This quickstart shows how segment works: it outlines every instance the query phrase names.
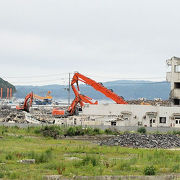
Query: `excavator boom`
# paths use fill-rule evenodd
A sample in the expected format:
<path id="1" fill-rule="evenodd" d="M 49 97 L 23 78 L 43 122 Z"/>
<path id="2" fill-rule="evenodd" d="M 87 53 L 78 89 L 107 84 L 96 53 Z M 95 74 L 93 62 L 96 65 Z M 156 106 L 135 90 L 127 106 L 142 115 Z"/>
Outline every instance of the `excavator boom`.
<path id="1" fill-rule="evenodd" d="M 78 73 L 75 73 L 72 80 L 71 84 L 72 88 L 76 82 L 78 89 L 79 90 L 80 90 L 79 87 L 78 81 L 84 82 L 84 83 L 89 85 L 106 96 L 107 97 L 111 99 L 117 103 L 118 104 L 129 104 L 120 96 L 119 96 L 113 92 L 111 91 L 113 90 L 108 89 L 102 85 L 102 84 L 95 81 L 77 72 Z"/>
<path id="2" fill-rule="evenodd" d="M 98 104 L 98 102 L 92 102 L 92 98 L 89 97 L 81 94 L 80 93 L 79 83 L 78 82 L 80 81 L 86 84 L 91 86 L 92 87 L 96 90 L 100 92 L 117 103 L 118 104 L 127 104 L 127 102 L 121 97 L 116 94 L 111 90 L 108 89 L 102 85 L 102 84 L 95 81 L 77 72 L 78 73 L 75 73 L 72 79 L 71 84 L 72 89 L 75 95 L 75 98 L 69 107 L 67 111 L 56 109 L 58 108 L 54 108 L 52 112 L 53 115 L 61 115 L 59 116 L 66 115 L 74 115 L 75 111 L 76 113 L 77 106 L 79 103 L 82 108 L 84 105 L 84 103 L 94 104 Z M 77 89 L 76 90 L 75 84 L 77 85 Z"/>

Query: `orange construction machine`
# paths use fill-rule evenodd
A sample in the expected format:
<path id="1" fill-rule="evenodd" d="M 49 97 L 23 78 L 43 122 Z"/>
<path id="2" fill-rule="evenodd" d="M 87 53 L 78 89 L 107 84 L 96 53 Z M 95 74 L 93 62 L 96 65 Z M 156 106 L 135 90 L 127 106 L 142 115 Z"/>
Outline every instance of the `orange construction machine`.
<path id="1" fill-rule="evenodd" d="M 33 98 L 33 92 L 29 93 L 28 95 L 26 95 L 23 105 L 19 106 L 16 106 L 17 111 L 18 110 L 22 110 L 28 112 L 29 112 L 29 108 L 32 106 Z"/>
<path id="2" fill-rule="evenodd" d="M 58 116 L 67 116 L 76 114 L 77 108 L 78 103 L 82 109 L 83 105 L 84 107 L 84 103 L 94 104 L 98 104 L 98 102 L 92 102 L 92 98 L 89 97 L 81 94 L 80 93 L 79 83 L 78 82 L 80 81 L 92 87 L 96 90 L 100 92 L 117 103 L 118 104 L 127 104 L 127 103 L 124 99 L 113 92 L 112 90 L 108 89 L 101 84 L 103 83 L 99 83 L 77 72 L 76 72 L 73 77 L 71 82 L 71 86 L 73 91 L 75 95 L 75 99 L 73 100 L 71 104 L 68 108 L 68 110 L 61 110 L 57 108 L 54 108 L 52 112 L 53 115 Z M 77 89 L 76 90 L 75 83 L 77 87 Z"/>
<path id="3" fill-rule="evenodd" d="M 29 109 L 32 105 L 33 101 L 37 99 L 40 100 L 46 101 L 49 100 L 49 101 L 52 100 L 52 96 L 50 96 L 51 91 L 48 91 L 47 95 L 45 96 L 47 97 L 42 97 L 37 95 L 32 92 L 26 95 L 25 100 L 24 98 L 24 103 L 21 105 L 20 106 L 16 106 L 17 111 L 18 110 L 21 110 L 29 112 Z"/>

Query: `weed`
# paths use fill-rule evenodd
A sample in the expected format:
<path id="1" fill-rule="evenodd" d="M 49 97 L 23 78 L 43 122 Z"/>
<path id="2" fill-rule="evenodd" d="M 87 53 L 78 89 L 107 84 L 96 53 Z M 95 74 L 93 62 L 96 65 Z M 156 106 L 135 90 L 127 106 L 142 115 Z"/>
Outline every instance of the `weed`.
<path id="1" fill-rule="evenodd" d="M 99 165 L 100 161 L 99 158 L 94 157 L 96 156 L 85 156 L 87 157 L 83 158 L 82 163 L 83 166 L 90 164 L 93 164 L 91 165 L 95 166 Z"/>
<path id="2" fill-rule="evenodd" d="M 77 134 L 76 129 L 76 127 L 72 127 L 68 128 L 68 129 L 66 133 L 66 135 L 71 136 L 75 136 Z M 79 130 L 78 134 L 80 132 Z"/>
<path id="3" fill-rule="evenodd" d="M 57 170 L 59 175 L 63 175 L 61 174 L 65 171 L 65 167 L 60 168 L 62 167 L 58 167 Z"/>
<path id="4" fill-rule="evenodd" d="M 28 153 L 28 157 L 32 159 L 35 159 L 37 163 L 44 163 L 49 162 L 52 158 L 52 151 L 53 150 L 49 149 L 44 152 L 38 153 L 34 153 L 36 152 L 32 151 Z"/>
<path id="5" fill-rule="evenodd" d="M 4 176 L 3 172 L 0 172 L 0 178 L 3 178 Z"/>
<path id="6" fill-rule="evenodd" d="M 105 129 L 105 133 L 109 135 L 114 133 L 113 132 L 109 127 L 109 129 Z"/>
<path id="7" fill-rule="evenodd" d="M 100 129 L 99 128 L 95 128 L 94 131 L 95 134 L 100 134 Z"/>
<path id="8" fill-rule="evenodd" d="M 119 170 L 124 171 L 131 171 L 131 168 L 129 162 L 121 162 L 119 168 Z"/>
<path id="9" fill-rule="evenodd" d="M 174 165 L 172 168 L 172 172 L 177 173 L 180 169 L 180 165 L 178 164 Z"/>
<path id="10" fill-rule="evenodd" d="M 146 132 L 146 128 L 144 127 L 139 127 L 137 131 L 138 132 L 142 134 L 145 134 Z"/>
<path id="11" fill-rule="evenodd" d="M 13 173 L 10 173 L 9 178 L 12 179 L 18 179 L 19 178 L 19 174 L 15 172 L 11 172 Z"/>
<path id="12" fill-rule="evenodd" d="M 8 153 L 5 158 L 6 160 L 10 160 L 14 159 L 14 157 L 12 153 Z"/>
<path id="13" fill-rule="evenodd" d="M 175 130 L 171 133 L 175 135 L 180 135 L 180 131 L 175 131 Z"/>
<path id="14" fill-rule="evenodd" d="M 58 135 L 60 134 L 59 131 L 56 126 L 45 126 L 45 127 L 41 129 L 41 133 L 42 131 L 43 136 L 48 137 L 54 137 L 52 138 L 57 139 Z"/>
<path id="15" fill-rule="evenodd" d="M 155 170 L 154 166 L 147 166 L 144 170 L 144 175 L 155 175 L 156 173 L 156 168 Z"/>

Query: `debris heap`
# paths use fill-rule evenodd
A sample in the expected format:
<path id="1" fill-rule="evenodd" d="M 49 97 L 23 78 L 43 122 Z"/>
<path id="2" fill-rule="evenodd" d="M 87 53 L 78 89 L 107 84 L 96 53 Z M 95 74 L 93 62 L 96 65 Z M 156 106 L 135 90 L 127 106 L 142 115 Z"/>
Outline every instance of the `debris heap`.
<path id="1" fill-rule="evenodd" d="M 166 148 L 164 149 L 171 148 L 176 148 L 180 147 L 180 137 L 176 135 L 164 134 L 142 134 L 130 133 L 126 133 L 124 134 L 100 140 L 100 145 L 117 146 L 129 147 L 140 148 Z"/>
<path id="2" fill-rule="evenodd" d="M 11 107 L 9 106 L 3 105 L 5 106 L 0 106 L 0 121 L 3 122 L 11 122 L 20 123 L 24 123 L 26 122 L 25 118 L 25 114 L 21 111 L 17 111 L 16 109 L 11 109 Z"/>

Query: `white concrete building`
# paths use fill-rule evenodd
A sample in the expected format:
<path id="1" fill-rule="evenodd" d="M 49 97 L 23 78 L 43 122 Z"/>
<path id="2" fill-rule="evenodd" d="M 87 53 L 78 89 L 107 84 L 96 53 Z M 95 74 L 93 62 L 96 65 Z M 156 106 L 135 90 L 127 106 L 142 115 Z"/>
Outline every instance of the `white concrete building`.
<path id="1" fill-rule="evenodd" d="M 171 87 L 170 98 L 171 99 L 173 104 L 176 105 L 180 105 L 180 58 L 174 57 L 170 58 L 172 59 L 167 60 L 167 65 L 171 67 L 171 71 L 166 73 L 168 74 L 166 76 L 167 81 L 171 83 Z"/>
<path id="2" fill-rule="evenodd" d="M 180 105 L 180 58 L 174 57 L 167 61 L 168 66 L 171 66 L 171 72 L 167 72 L 167 79 L 171 84 L 171 90 L 170 97 L 174 105 L 170 107 L 155 105 L 157 106 L 147 105 L 113 104 L 108 104 L 90 105 L 88 104 L 84 106 L 81 113 L 77 116 L 73 116 L 68 118 L 61 119 L 56 123 L 70 125 L 95 126 L 130 127 L 136 127 L 140 126 L 149 127 L 162 127 L 167 128 L 169 127 L 180 128 L 180 106 L 173 106 L 176 105 Z"/>
<path id="3" fill-rule="evenodd" d="M 180 107 L 166 107 L 162 106 L 140 105 L 132 105 L 110 104 L 101 104 L 99 105 L 87 105 L 84 107 L 82 112 L 78 118 L 79 120 L 79 118 L 86 123 L 90 120 L 91 125 L 102 125 L 121 126 L 135 126 L 156 127 L 180 127 Z"/>

